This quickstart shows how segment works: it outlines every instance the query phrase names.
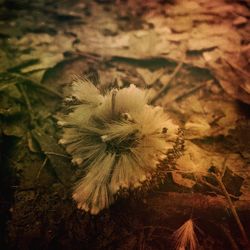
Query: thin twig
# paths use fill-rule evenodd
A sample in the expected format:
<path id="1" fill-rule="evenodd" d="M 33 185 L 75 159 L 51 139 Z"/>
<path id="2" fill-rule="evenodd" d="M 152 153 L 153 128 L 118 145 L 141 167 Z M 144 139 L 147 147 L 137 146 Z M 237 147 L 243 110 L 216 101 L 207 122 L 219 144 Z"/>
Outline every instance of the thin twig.
<path id="1" fill-rule="evenodd" d="M 67 158 L 71 158 L 67 155 L 66 155 L 58 153 L 46 151 L 44 151 L 44 154 L 49 155 L 53 155 L 62 157 Z"/>
<path id="2" fill-rule="evenodd" d="M 15 81 L 14 83 L 12 83 L 6 84 L 0 87 L 0 92 L 6 89 L 7 88 L 8 88 L 17 84 Z"/>
<path id="3" fill-rule="evenodd" d="M 151 104 L 153 104 L 166 92 L 169 87 L 170 89 L 170 84 L 178 73 L 182 67 L 184 63 L 183 61 L 180 61 L 173 72 L 170 76 L 168 81 L 162 88 L 155 96 L 151 101 Z"/>
<path id="4" fill-rule="evenodd" d="M 218 183 L 224 195 L 227 200 L 231 211 L 236 221 L 242 235 L 243 239 L 245 242 L 247 247 L 249 247 L 249 241 L 247 235 L 243 226 L 241 222 L 237 212 L 229 194 L 227 191 L 225 186 L 223 182 L 220 174 L 211 174 L 214 176 Z"/>
<path id="5" fill-rule="evenodd" d="M 18 84 L 20 85 L 18 86 L 24 99 L 26 105 L 29 112 L 29 113 L 31 120 L 30 122 L 33 123 L 34 119 L 34 114 L 29 98 L 25 90 L 24 89 L 22 84 Z"/>
<path id="6" fill-rule="evenodd" d="M 103 57 L 102 57 L 98 55 L 93 54 L 79 51 L 75 51 L 77 52 L 73 52 L 76 54 L 87 58 L 88 59 L 92 60 L 93 61 L 103 61 Z"/>
<path id="7" fill-rule="evenodd" d="M 246 71 L 244 70 L 239 66 L 231 61 L 230 61 L 224 57 L 222 59 L 233 68 L 237 70 L 243 75 L 248 78 L 250 78 L 250 74 Z"/>
<path id="8" fill-rule="evenodd" d="M 205 82 L 201 84 L 197 86 L 196 86 L 188 91 L 179 96 L 177 96 L 173 101 L 172 99 L 172 103 L 174 101 L 179 101 L 184 98 L 190 95 L 190 94 L 194 94 L 193 93 L 207 85 L 207 82 Z"/>
<path id="9" fill-rule="evenodd" d="M 46 91 L 46 92 L 54 95 L 60 98 L 64 98 L 63 97 L 61 94 L 54 90 L 49 88 L 45 85 L 40 84 L 33 81 L 27 77 L 23 75 L 14 73 L 8 73 L 11 75 L 15 77 L 20 78 L 25 81 L 22 83 L 25 84 L 29 84 L 36 87 L 40 88 L 42 90 Z"/>
<path id="10" fill-rule="evenodd" d="M 42 170 L 45 166 L 48 160 L 48 158 L 46 157 L 43 163 L 39 169 L 39 170 L 37 174 L 36 178 L 37 180 L 40 176 Z"/>
<path id="11" fill-rule="evenodd" d="M 112 117 L 114 117 L 115 111 L 115 99 L 117 92 L 117 90 L 115 89 L 113 89 L 112 94 L 111 107 L 112 111 L 111 115 L 112 113 Z"/>
<path id="12" fill-rule="evenodd" d="M 239 250 L 239 249 L 236 242 L 235 241 L 232 236 L 231 233 L 225 226 L 221 225 L 220 226 L 220 227 L 223 232 L 226 236 L 230 243 L 232 248 L 232 250 Z"/>
<path id="13" fill-rule="evenodd" d="M 223 194 L 221 189 L 204 180 L 201 178 L 199 178 L 198 181 L 199 182 L 202 184 L 203 184 L 215 191 L 220 194 Z M 234 195 L 230 194 L 229 195 L 231 198 L 238 199 L 238 197 Z"/>
<path id="14" fill-rule="evenodd" d="M 22 94 L 26 104 L 28 110 L 32 113 L 33 112 L 30 101 L 27 94 L 22 85 L 21 83 L 19 86 L 21 93 Z"/>

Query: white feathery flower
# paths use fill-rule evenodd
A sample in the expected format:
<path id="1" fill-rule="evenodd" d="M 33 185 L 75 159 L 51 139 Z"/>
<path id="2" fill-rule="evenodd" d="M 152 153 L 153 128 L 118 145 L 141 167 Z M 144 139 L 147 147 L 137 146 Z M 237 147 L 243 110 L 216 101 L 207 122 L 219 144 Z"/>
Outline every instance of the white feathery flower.
<path id="1" fill-rule="evenodd" d="M 89 170 L 87 174 L 84 178 L 79 184 L 76 188 L 74 192 L 73 197 L 77 202 L 79 208 L 89 211 L 93 214 L 99 213 L 100 209 L 107 208 L 114 198 L 110 195 L 109 188 L 108 184 L 115 158 L 115 154 L 107 153 L 103 151 L 103 154 L 99 155 L 97 159 L 93 160 L 92 164 L 89 165 Z"/>
<path id="2" fill-rule="evenodd" d="M 72 86 L 72 97 L 74 97 L 78 100 L 85 103 L 86 104 L 93 105 L 97 105 L 103 101 L 103 96 L 101 95 L 100 94 L 99 90 L 95 87 L 89 79 L 85 78 L 82 79 L 82 81 L 80 81 L 76 78 Z M 83 83 L 84 81 L 84 85 Z"/>
<path id="3" fill-rule="evenodd" d="M 147 104 L 148 102 L 145 91 L 139 89 L 133 85 L 122 89 L 109 91 L 105 94 L 101 94 L 99 90 L 87 79 L 77 79 L 73 82 L 72 89 L 72 97 L 75 98 L 76 103 L 69 106 L 70 112 L 62 117 L 58 123 L 63 129 L 63 135 L 59 142 L 65 146 L 66 150 L 72 157 L 72 162 L 84 168 L 85 174 L 76 186 L 73 192 L 73 197 L 77 203 L 78 207 L 93 214 L 97 214 L 101 210 L 110 206 L 118 192 L 125 189 L 132 190 L 136 189 L 151 181 L 157 174 L 159 163 L 165 158 L 169 149 L 173 149 L 178 137 L 178 126 L 173 123 L 171 119 L 166 115 L 161 107 L 153 107 Z"/>

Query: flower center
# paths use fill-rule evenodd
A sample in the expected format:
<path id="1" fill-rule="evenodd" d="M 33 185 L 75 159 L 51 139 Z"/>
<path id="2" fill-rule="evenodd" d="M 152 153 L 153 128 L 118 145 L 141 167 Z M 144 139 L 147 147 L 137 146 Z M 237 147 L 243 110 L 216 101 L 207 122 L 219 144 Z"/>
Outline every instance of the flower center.
<path id="1" fill-rule="evenodd" d="M 135 148 L 138 143 L 138 138 L 139 140 L 138 134 L 138 130 L 128 135 L 127 136 L 127 137 L 122 139 L 120 138 L 113 138 L 111 139 L 106 136 L 105 135 L 101 137 L 103 142 L 107 143 L 106 144 L 106 151 L 110 153 L 119 155 L 123 153 L 129 153 L 131 148 Z"/>

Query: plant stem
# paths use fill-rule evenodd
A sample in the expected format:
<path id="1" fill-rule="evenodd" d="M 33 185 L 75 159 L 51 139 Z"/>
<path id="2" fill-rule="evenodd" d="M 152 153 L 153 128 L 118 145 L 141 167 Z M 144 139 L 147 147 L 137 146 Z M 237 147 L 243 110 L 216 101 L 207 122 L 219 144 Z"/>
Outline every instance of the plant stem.
<path id="1" fill-rule="evenodd" d="M 48 161 L 47 155 L 43 163 L 39 169 L 39 170 L 37 174 L 36 178 L 37 180 L 40 176 L 42 170 L 45 166 Z"/>
<path id="2" fill-rule="evenodd" d="M 173 80 L 182 67 L 184 63 L 183 61 L 180 61 L 173 72 L 170 76 L 169 80 L 168 81 L 162 88 L 153 98 L 151 101 L 151 104 L 155 104 L 155 103 L 166 91 L 170 86 L 170 84 Z"/>
<path id="3" fill-rule="evenodd" d="M 236 242 L 235 241 L 230 232 L 227 228 L 222 225 L 220 225 L 220 227 L 223 232 L 229 241 L 231 245 L 232 249 L 233 250 L 239 250 L 239 249 Z"/>
<path id="4" fill-rule="evenodd" d="M 37 83 L 33 81 L 27 77 L 21 74 L 13 73 L 8 73 L 11 75 L 15 77 L 23 80 L 23 84 L 28 85 L 29 85 L 39 88 L 39 89 L 44 91 L 48 93 L 58 97 L 59 98 L 63 98 L 63 95 L 62 95 L 56 91 L 50 88 L 45 85 L 43 85 L 39 83 Z"/>
<path id="5" fill-rule="evenodd" d="M 115 88 L 112 92 L 111 106 L 112 112 L 111 110 L 112 114 L 112 119 L 114 117 L 115 111 L 115 99 L 117 92 L 117 91 Z"/>
<path id="6" fill-rule="evenodd" d="M 236 221 L 242 235 L 244 241 L 245 241 L 247 249 L 249 249 L 250 245 L 249 246 L 249 241 L 245 230 L 241 222 L 237 212 L 229 194 L 226 189 L 225 185 L 224 184 L 222 181 L 221 175 L 213 174 L 213 175 L 216 179 L 223 193 L 227 200 L 231 211 Z"/>
<path id="7" fill-rule="evenodd" d="M 62 157 L 69 158 L 69 159 L 71 158 L 67 155 L 53 152 L 45 151 L 43 152 L 47 155 L 53 155 Z"/>
<path id="8" fill-rule="evenodd" d="M 22 84 L 18 84 L 20 85 L 18 86 L 24 99 L 26 105 L 29 112 L 30 118 L 30 124 L 33 124 L 34 122 L 34 113 L 31 105 L 30 100 Z"/>
<path id="9" fill-rule="evenodd" d="M 6 84 L 0 87 L 0 92 L 6 89 L 7 88 L 8 88 L 17 84 L 15 81 L 14 83 L 12 83 Z"/>

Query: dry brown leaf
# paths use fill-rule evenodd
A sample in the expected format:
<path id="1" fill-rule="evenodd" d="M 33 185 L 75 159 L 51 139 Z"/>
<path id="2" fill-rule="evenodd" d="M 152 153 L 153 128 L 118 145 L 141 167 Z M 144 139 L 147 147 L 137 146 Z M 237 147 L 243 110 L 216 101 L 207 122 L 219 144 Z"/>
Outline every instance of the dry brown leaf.
<path id="1" fill-rule="evenodd" d="M 206 62 L 211 63 L 216 62 L 223 54 L 223 52 L 219 49 L 215 49 L 211 51 L 206 51 L 202 53 L 203 57 L 204 58 Z"/>
<path id="2" fill-rule="evenodd" d="M 186 172 L 191 172 L 198 176 L 204 176 L 208 175 L 208 171 L 211 166 L 216 166 L 219 170 L 223 172 L 225 167 L 227 167 L 237 174 L 242 175 L 243 172 L 246 171 L 246 163 L 242 159 L 240 155 L 236 154 L 224 154 L 206 150 L 187 140 L 185 143 L 185 150 L 184 155 L 177 160 L 177 169 Z"/>
<path id="3" fill-rule="evenodd" d="M 218 36 L 213 36 L 209 37 L 201 39 L 194 38 L 189 40 L 188 43 L 188 49 L 192 51 L 202 50 L 206 50 L 214 48 L 219 48 L 223 51 L 235 52 L 237 50 L 237 46 L 226 37 Z M 238 50 L 240 49 L 238 46 Z"/>
<path id="4" fill-rule="evenodd" d="M 190 15 L 201 12 L 202 8 L 201 7 L 197 1 L 192 1 L 178 0 L 178 4 L 174 5 L 166 5 L 165 9 L 165 13 L 168 15 L 172 16 L 183 15 L 187 14 Z"/>
<path id="5" fill-rule="evenodd" d="M 224 0 L 221 0 L 217 1 L 213 1 L 215 2 L 209 1 L 205 2 L 204 7 L 206 7 L 206 9 L 205 13 L 208 13 L 223 17 L 226 17 L 231 15 L 233 16 L 236 14 L 244 16 L 249 16 L 249 10 L 243 5 L 236 2 L 230 3 L 225 3 L 225 1 Z"/>
<path id="6" fill-rule="evenodd" d="M 191 15 L 192 20 L 195 21 L 203 22 L 205 21 L 209 22 L 214 21 L 214 16 L 209 14 L 195 14 Z"/>
<path id="7" fill-rule="evenodd" d="M 245 73 L 243 69 L 239 66 L 233 67 L 227 63 L 226 62 L 225 60 L 222 60 L 221 63 L 211 64 L 212 71 L 222 87 L 228 94 L 234 98 L 239 100 L 248 104 L 250 104 L 250 84 L 249 77 L 248 73 Z"/>
<path id="8" fill-rule="evenodd" d="M 250 97 L 249 93 L 248 93 L 238 85 L 237 86 L 237 82 L 234 82 L 230 80 L 227 80 L 219 79 L 219 81 L 224 90 L 230 95 L 236 99 L 240 100 L 245 103 L 250 104 Z"/>
<path id="9" fill-rule="evenodd" d="M 197 26 L 193 28 L 191 35 L 192 38 L 203 38 L 217 36 L 224 38 L 224 37 L 228 37 L 231 39 L 238 39 L 239 35 L 235 29 L 233 28 L 232 27 L 230 23 L 216 24 L 218 25 L 214 24 L 210 25 L 206 23 L 202 23 Z"/>
<path id="10" fill-rule="evenodd" d="M 237 103 L 233 103 L 228 101 L 223 100 L 220 98 L 216 98 L 213 100 L 206 100 L 200 99 L 195 95 L 189 97 L 178 103 L 172 104 L 172 108 L 177 112 L 186 117 L 185 122 L 185 126 L 187 129 L 187 134 L 188 138 L 200 138 L 210 136 L 227 135 L 231 129 L 235 128 L 237 121 L 242 117 L 239 113 Z M 178 91 L 173 94 L 177 95 Z M 178 90 L 181 91 L 181 89 Z"/>
<path id="11" fill-rule="evenodd" d="M 81 43 L 76 45 L 75 47 L 82 52 L 88 52 L 97 53 L 104 56 L 120 56 L 134 58 L 138 59 L 150 57 L 155 57 L 168 54 L 170 51 L 169 41 L 165 38 L 165 34 L 159 33 L 153 30 L 137 30 L 135 31 L 125 32 L 121 32 L 119 35 L 110 37 L 105 36 L 95 31 L 95 34 L 86 39 L 85 36 Z M 82 36 L 89 31 L 85 31 L 80 35 Z"/>
<path id="12" fill-rule="evenodd" d="M 193 180 L 189 179 L 183 177 L 182 174 L 175 171 L 173 173 L 172 171 L 172 176 L 174 183 L 187 188 L 191 188 L 197 183 Z"/>
<path id="13" fill-rule="evenodd" d="M 165 87 L 168 83 L 169 85 L 169 82 L 170 78 L 171 80 L 170 75 L 164 74 L 164 75 L 160 77 L 160 81 Z"/>
<path id="14" fill-rule="evenodd" d="M 176 32 L 180 33 L 181 32 L 186 32 L 193 28 L 193 19 L 188 16 L 175 16 L 177 17 L 168 18 L 166 21 L 167 26 L 173 31 Z"/>
<path id="15" fill-rule="evenodd" d="M 221 100 L 216 100 L 212 101 L 207 101 L 202 104 L 204 108 L 204 111 L 209 122 L 209 124 L 213 124 L 213 126 L 210 132 L 211 132 L 211 136 L 225 135 L 229 135 L 228 134 L 230 130 L 231 129 L 235 128 L 237 120 L 239 120 L 241 116 L 239 113 L 237 104 L 235 103 L 225 101 Z"/>
<path id="16" fill-rule="evenodd" d="M 185 141 L 185 150 L 184 155 L 177 160 L 177 169 L 186 172 L 191 172 L 196 174 L 197 175 L 206 176 L 208 173 L 209 168 L 213 165 L 221 169 L 224 160 L 224 156 L 217 154 L 213 152 L 212 153 L 204 150 L 199 147 L 193 143 L 189 141 Z"/>
<path id="17" fill-rule="evenodd" d="M 143 68 L 137 68 L 136 70 L 139 75 L 141 76 L 145 83 L 145 84 L 149 86 L 155 83 L 164 73 L 165 69 L 163 68 L 157 69 L 159 70 L 151 71 L 150 70 Z"/>
<path id="18" fill-rule="evenodd" d="M 246 24 L 248 21 L 248 19 L 242 16 L 240 16 L 236 17 L 233 21 L 233 25 L 238 26 L 244 24 Z"/>
<path id="19" fill-rule="evenodd" d="M 10 46 L 17 46 L 19 50 L 24 51 L 31 51 L 27 53 L 22 53 L 18 58 L 19 63 L 21 63 L 30 60 L 36 59 L 39 61 L 35 64 L 29 65 L 21 69 L 21 73 L 28 73 L 34 71 L 41 71 L 41 74 L 37 75 L 35 80 L 40 81 L 43 75 L 44 70 L 52 67 L 64 59 L 63 52 L 72 50 L 72 46 L 73 38 L 60 33 L 54 36 L 47 34 L 39 34 L 29 33 L 20 39 L 14 38 L 9 39 Z"/>
<path id="20" fill-rule="evenodd" d="M 166 39 L 170 41 L 176 42 L 180 42 L 183 41 L 188 40 L 189 36 L 189 33 L 170 33 L 166 35 Z"/>

